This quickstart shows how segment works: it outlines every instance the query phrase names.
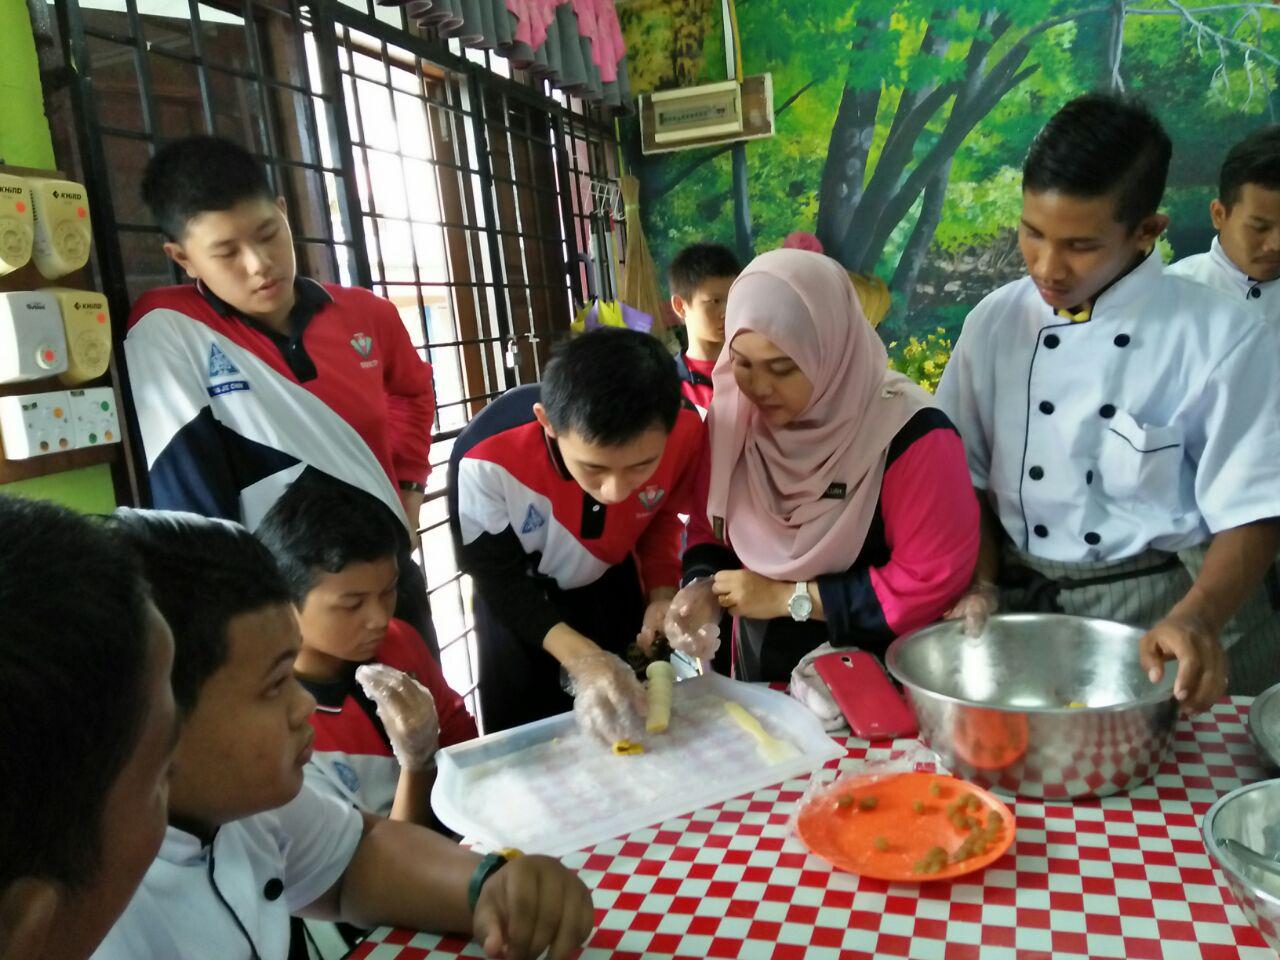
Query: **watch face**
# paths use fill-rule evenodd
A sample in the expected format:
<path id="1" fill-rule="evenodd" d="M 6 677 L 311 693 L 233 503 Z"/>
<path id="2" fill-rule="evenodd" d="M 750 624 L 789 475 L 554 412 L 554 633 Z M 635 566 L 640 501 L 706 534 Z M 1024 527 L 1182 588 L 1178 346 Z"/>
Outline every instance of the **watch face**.
<path id="1" fill-rule="evenodd" d="M 789 604 L 789 610 L 793 619 L 802 620 L 807 619 L 811 613 L 813 606 L 811 598 L 804 594 L 799 594 L 792 597 Z"/>

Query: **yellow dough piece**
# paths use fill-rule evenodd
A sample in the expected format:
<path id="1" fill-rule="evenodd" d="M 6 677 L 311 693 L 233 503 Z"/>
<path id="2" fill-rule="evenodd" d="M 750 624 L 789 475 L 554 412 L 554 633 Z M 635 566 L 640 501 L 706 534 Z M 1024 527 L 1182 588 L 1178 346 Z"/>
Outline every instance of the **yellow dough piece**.
<path id="1" fill-rule="evenodd" d="M 664 733 L 669 726 L 673 695 L 674 679 L 674 670 L 669 662 L 659 660 L 649 664 L 646 670 L 648 681 L 647 695 L 648 699 L 648 710 L 646 729 L 649 733 Z"/>
<path id="2" fill-rule="evenodd" d="M 633 742 L 628 740 L 615 741 L 612 747 L 613 754 L 620 756 L 634 756 L 644 754 L 644 749 L 642 744 Z"/>
<path id="3" fill-rule="evenodd" d="M 741 705 L 733 701 L 725 701 L 725 709 L 733 720 L 757 741 L 758 747 L 765 761 L 772 764 L 788 758 L 792 752 L 789 744 L 768 734 L 754 716 Z"/>

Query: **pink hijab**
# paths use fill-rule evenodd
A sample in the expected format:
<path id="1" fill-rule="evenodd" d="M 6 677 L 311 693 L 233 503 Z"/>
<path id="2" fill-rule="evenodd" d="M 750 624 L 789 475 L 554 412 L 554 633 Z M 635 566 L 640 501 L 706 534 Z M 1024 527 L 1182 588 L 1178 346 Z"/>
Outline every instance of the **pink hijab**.
<path id="1" fill-rule="evenodd" d="M 907 378 L 888 369 L 887 351 L 865 318 L 849 276 L 839 262 L 818 253 L 781 248 L 757 257 L 731 286 L 726 307 L 726 347 L 713 371 L 714 392 L 709 415 L 711 467 L 708 513 L 714 528 L 722 517 L 726 536 L 746 568 L 778 580 L 805 580 L 850 569 L 860 553 L 878 503 L 888 447 L 903 426 L 920 409 L 934 405 L 931 397 Z M 815 388 L 807 411 L 783 428 L 772 429 L 736 385 L 728 345 L 743 331 L 758 332 L 793 359 Z"/>

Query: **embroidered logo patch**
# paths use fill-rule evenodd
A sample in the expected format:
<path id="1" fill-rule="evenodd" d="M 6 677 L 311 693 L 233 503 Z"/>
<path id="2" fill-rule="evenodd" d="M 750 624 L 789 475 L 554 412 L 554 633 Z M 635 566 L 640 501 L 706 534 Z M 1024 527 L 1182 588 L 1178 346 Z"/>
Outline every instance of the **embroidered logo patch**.
<path id="1" fill-rule="evenodd" d="M 241 375 L 241 373 L 221 348 L 215 342 L 211 347 L 208 364 L 208 372 L 211 383 L 207 390 L 208 395 L 213 398 L 240 391 L 248 391 L 251 385 L 245 380 L 228 380 L 224 378 Z M 212 383 L 216 380 L 223 382 Z"/>
<path id="2" fill-rule="evenodd" d="M 212 398 L 223 396 L 231 393 L 250 390 L 250 386 L 247 381 L 241 380 L 231 380 L 210 386 L 207 390 L 208 395 Z"/>
<path id="3" fill-rule="evenodd" d="M 334 760 L 332 766 L 334 771 L 343 784 L 350 792 L 354 793 L 358 791 L 360 782 L 357 773 L 348 765 L 340 761 Z"/>
<path id="4" fill-rule="evenodd" d="M 373 338 L 363 333 L 358 333 L 349 341 L 352 347 L 362 358 L 367 359 L 371 356 L 374 344 Z"/>
<path id="5" fill-rule="evenodd" d="M 534 532 L 544 526 L 546 519 L 533 505 L 530 505 L 526 514 L 521 530 L 521 534 L 529 534 Z"/>
<path id="6" fill-rule="evenodd" d="M 211 379 L 240 374 L 240 372 L 215 342 L 211 347 L 208 365 L 208 374 Z"/>
<path id="7" fill-rule="evenodd" d="M 833 499 L 842 500 L 846 498 L 847 494 L 847 486 L 843 483 L 832 483 L 822 495 L 822 499 Z"/>
<path id="8" fill-rule="evenodd" d="M 652 511 L 665 497 L 665 490 L 655 485 L 650 485 L 643 490 L 637 495 L 639 500 L 646 510 Z"/>

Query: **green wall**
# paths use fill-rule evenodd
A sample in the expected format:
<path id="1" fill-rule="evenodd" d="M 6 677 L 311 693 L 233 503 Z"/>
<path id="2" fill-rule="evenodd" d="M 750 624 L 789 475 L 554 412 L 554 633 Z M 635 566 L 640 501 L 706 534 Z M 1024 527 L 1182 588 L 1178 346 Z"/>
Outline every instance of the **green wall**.
<path id="1" fill-rule="evenodd" d="M 20 0 L 3 0 L 0 4 L 0 100 L 4 105 L 4 122 L 0 124 L 0 155 L 7 164 L 51 169 L 55 164 L 52 142 L 43 109 L 43 101 L 33 32 L 25 3 Z"/>
<path id="2" fill-rule="evenodd" d="M 710 240 L 734 246 L 743 260 L 779 246 L 792 231 L 815 232 L 829 254 L 853 272 L 878 275 L 893 292 L 893 310 L 879 329 L 901 370 L 912 372 L 909 336 L 949 338 L 984 295 L 1025 272 L 1015 239 L 1021 204 L 1021 167 L 1032 138 L 1060 105 L 1080 94 L 1117 85 L 1145 100 L 1162 120 L 1174 144 L 1164 207 L 1172 220 L 1161 251 L 1179 258 L 1206 250 L 1214 233 L 1207 209 L 1216 192 L 1218 168 L 1229 146 L 1280 116 L 1280 5 L 1197 0 L 1161 3 L 1081 0 L 738 0 L 743 75 L 772 75 L 776 135 L 743 144 L 642 156 L 635 116 L 620 123 L 626 160 L 639 181 L 643 228 L 660 271 L 685 244 Z M 718 3 L 686 0 L 633 0 L 620 6 L 632 90 L 641 92 L 724 80 L 725 38 Z"/>
<path id="3" fill-rule="evenodd" d="M 34 37 L 26 5 L 20 0 L 0 0 L 0 104 L 4 105 L 0 133 L 0 158 L 10 165 L 53 169 L 56 165 L 51 137 L 45 114 Z M 26 481 L 0 485 L 0 492 L 52 500 L 86 512 L 108 512 L 116 506 L 110 469 L 105 464 L 93 467 Z"/>

